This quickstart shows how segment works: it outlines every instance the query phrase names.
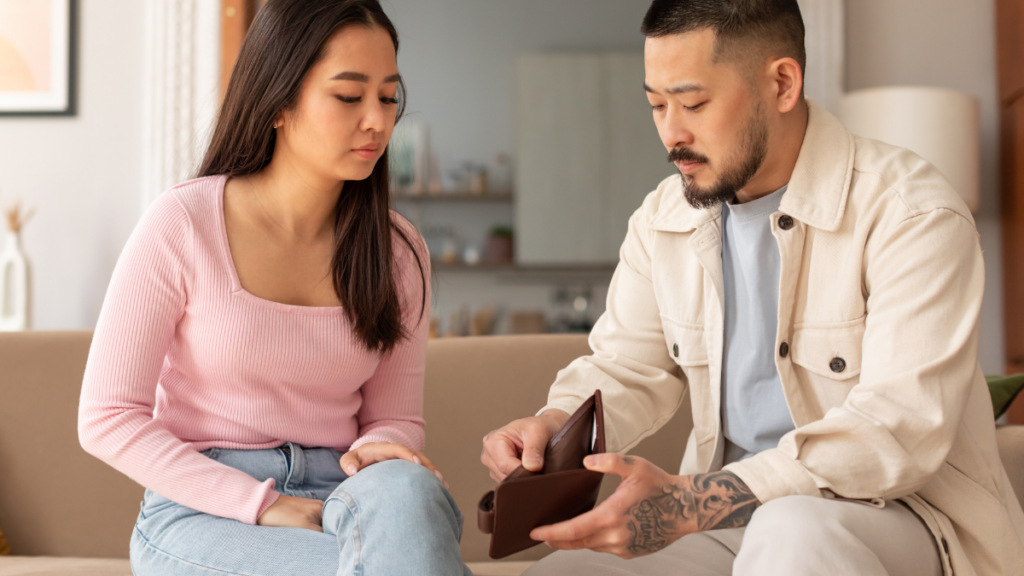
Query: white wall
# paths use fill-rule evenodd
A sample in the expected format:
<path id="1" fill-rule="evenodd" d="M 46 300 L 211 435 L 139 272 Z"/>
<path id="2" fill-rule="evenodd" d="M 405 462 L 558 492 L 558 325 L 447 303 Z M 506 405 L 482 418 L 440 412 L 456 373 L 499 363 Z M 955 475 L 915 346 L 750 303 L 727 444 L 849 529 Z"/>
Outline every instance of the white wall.
<path id="1" fill-rule="evenodd" d="M 1001 374 L 1005 368 L 1005 356 L 1003 324 L 1001 230 L 999 219 L 999 119 L 995 43 L 994 0 L 847 0 L 847 86 L 849 90 L 892 85 L 923 85 L 944 87 L 975 95 L 981 102 L 981 208 L 975 215 L 986 264 L 986 293 L 982 311 L 980 357 L 982 366 L 988 374 Z"/>
<path id="2" fill-rule="evenodd" d="M 0 206 L 19 200 L 38 211 L 25 230 L 22 244 L 32 264 L 34 329 L 91 328 L 95 323 L 113 266 L 140 213 L 142 123 L 143 3 L 136 0 L 88 0 L 80 2 L 78 57 L 78 113 L 76 117 L 26 118 L 0 117 Z"/>

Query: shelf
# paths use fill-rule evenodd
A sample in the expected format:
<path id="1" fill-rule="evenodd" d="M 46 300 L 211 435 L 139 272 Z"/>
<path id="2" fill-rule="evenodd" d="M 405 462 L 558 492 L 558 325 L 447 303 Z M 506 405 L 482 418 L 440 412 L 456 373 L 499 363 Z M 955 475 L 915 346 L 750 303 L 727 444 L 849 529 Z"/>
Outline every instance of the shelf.
<path id="1" fill-rule="evenodd" d="M 511 192 L 490 192 L 482 194 L 478 194 L 469 192 L 442 192 L 438 193 L 410 194 L 401 193 L 403 194 L 396 193 L 392 194 L 392 198 L 396 201 L 403 202 L 463 202 L 470 203 L 479 202 L 510 203 L 514 201 L 514 194 Z"/>
<path id="2" fill-rule="evenodd" d="M 616 264 L 546 265 L 522 265 L 514 263 L 486 263 L 482 262 L 476 265 L 469 265 L 462 263 L 447 263 L 435 260 L 430 263 L 434 271 L 460 271 L 471 272 L 475 271 L 490 272 L 533 273 L 544 274 L 550 273 L 561 274 L 610 274 L 614 272 Z"/>

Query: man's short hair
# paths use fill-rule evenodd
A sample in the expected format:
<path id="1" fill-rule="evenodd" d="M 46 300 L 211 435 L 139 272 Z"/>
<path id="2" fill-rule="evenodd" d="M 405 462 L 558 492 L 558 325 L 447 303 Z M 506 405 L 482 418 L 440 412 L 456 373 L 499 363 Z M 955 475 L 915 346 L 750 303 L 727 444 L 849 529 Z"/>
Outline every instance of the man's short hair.
<path id="1" fill-rule="evenodd" d="M 790 57 L 797 61 L 803 73 L 806 63 L 806 54 L 804 42 L 805 28 L 797 0 L 654 0 L 644 18 L 641 30 L 647 37 L 658 37 L 712 28 L 716 34 L 715 57 L 748 62 L 759 67 L 769 57 Z"/>

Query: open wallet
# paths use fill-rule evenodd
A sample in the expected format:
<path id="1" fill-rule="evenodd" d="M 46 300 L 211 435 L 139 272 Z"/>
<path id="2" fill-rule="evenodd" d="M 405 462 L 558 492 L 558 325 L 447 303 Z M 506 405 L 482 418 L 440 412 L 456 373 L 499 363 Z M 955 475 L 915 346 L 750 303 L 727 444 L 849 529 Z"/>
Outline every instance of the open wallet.
<path id="1" fill-rule="evenodd" d="M 541 543 L 530 538 L 529 534 L 534 528 L 569 520 L 594 508 L 604 473 L 587 470 L 582 463 L 587 455 L 605 452 L 604 416 L 600 389 L 598 389 L 569 419 L 551 439 L 546 447 L 544 466 L 540 472 L 531 472 L 520 466 L 481 499 L 478 508 L 478 526 L 482 532 L 491 535 L 489 554 L 492 559 L 500 559 Z"/>

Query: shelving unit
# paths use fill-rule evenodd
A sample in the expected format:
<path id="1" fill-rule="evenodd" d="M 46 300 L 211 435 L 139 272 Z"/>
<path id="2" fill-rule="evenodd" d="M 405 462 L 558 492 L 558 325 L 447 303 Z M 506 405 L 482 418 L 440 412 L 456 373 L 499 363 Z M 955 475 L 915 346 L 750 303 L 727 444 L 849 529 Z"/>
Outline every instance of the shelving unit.
<path id="1" fill-rule="evenodd" d="M 615 264 L 597 265 L 522 265 L 514 263 L 488 263 L 482 262 L 475 265 L 470 265 L 463 263 L 448 263 L 438 260 L 432 260 L 431 265 L 432 269 L 438 271 L 482 271 L 487 272 L 502 271 L 532 273 L 542 274 L 547 273 L 554 273 L 559 274 L 568 273 L 591 274 L 589 273 L 609 274 L 615 271 Z"/>
<path id="2" fill-rule="evenodd" d="M 433 203 L 457 202 L 464 203 L 490 202 L 499 203 L 512 203 L 515 198 L 514 193 L 510 192 L 490 192 L 481 194 L 469 192 L 449 192 L 414 194 L 398 193 L 392 194 L 392 198 L 396 201 L 404 202 Z"/>

